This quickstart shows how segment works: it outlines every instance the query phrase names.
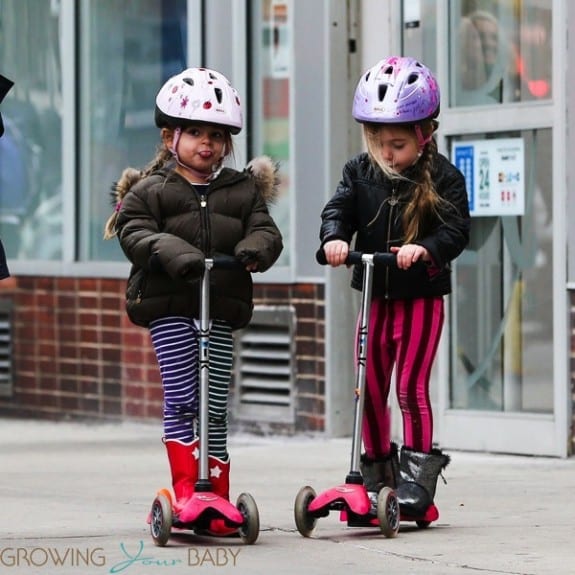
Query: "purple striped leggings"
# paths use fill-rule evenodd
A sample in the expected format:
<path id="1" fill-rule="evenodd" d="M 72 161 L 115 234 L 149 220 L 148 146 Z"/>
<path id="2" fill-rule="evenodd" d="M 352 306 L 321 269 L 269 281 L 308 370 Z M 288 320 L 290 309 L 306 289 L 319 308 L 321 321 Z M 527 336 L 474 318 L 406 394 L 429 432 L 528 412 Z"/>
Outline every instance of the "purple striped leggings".
<path id="1" fill-rule="evenodd" d="M 433 434 L 433 419 L 429 391 L 431 369 L 436 355 L 444 321 L 444 303 L 442 297 L 431 298 L 410 300 L 396 300 L 374 299 L 371 305 L 367 352 L 365 404 L 363 422 L 363 442 L 366 453 L 369 457 L 379 457 L 387 455 L 390 450 L 390 414 L 388 404 L 393 369 L 396 365 L 396 390 L 403 421 L 403 444 L 417 451 L 427 453 L 431 451 Z"/>

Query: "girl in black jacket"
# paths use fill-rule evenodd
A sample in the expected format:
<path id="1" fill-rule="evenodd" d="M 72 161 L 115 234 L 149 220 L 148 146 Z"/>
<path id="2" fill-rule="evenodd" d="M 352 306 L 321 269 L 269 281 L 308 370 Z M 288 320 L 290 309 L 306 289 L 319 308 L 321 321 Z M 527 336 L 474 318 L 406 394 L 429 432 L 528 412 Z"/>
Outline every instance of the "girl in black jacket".
<path id="1" fill-rule="evenodd" d="M 464 176 L 437 149 L 433 134 L 437 128 L 440 98 L 437 82 L 428 68 L 412 58 L 390 57 L 379 62 L 362 76 L 356 88 L 352 116 L 362 124 L 367 151 L 348 161 L 335 194 L 323 209 L 320 237 L 328 265 L 343 265 L 355 234 L 355 250 L 366 253 L 391 252 L 397 255 L 397 268 L 375 267 L 370 317 L 363 438 L 362 472 L 368 491 L 376 491 L 385 484 L 396 488 L 402 516 L 428 522 L 436 520 L 439 514 L 433 503 L 437 478 L 449 457 L 433 447 L 433 421 L 429 391 L 430 373 L 438 346 L 444 320 L 443 296 L 451 291 L 450 262 L 462 252 L 468 243 L 470 219 Z M 391 443 L 388 398 L 394 365 L 397 370 L 396 388 L 403 419 L 404 442 L 399 463 L 396 446 Z M 352 287 L 361 290 L 362 268 L 357 265 L 353 272 Z"/>

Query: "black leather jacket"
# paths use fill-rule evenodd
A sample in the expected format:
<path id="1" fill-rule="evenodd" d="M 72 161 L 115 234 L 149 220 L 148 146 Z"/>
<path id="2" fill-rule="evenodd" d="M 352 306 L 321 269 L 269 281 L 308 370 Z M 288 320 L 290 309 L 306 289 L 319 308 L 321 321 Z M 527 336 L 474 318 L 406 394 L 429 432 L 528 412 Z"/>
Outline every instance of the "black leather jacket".
<path id="1" fill-rule="evenodd" d="M 389 252 L 392 246 L 401 246 L 403 233 L 401 222 L 402 213 L 409 199 L 412 183 L 406 180 L 389 180 L 379 169 L 375 169 L 365 152 L 348 161 L 344 167 L 342 178 L 333 197 L 328 202 L 321 213 L 322 221 L 320 232 L 321 246 L 330 240 L 339 239 L 349 243 L 356 233 L 354 250 L 366 253 Z M 451 292 L 450 264 L 465 248 L 469 240 L 470 219 L 464 175 L 444 156 L 438 153 L 431 172 L 437 193 L 447 201 L 440 216 L 426 223 L 420 237 L 413 242 L 426 247 L 433 260 L 433 265 L 417 262 L 408 270 L 376 266 L 374 270 L 372 296 L 394 299 L 409 299 L 440 296 Z M 361 291 L 363 269 L 359 264 L 354 268 L 351 286 Z M 417 179 L 418 164 L 405 173 L 406 178 Z"/>

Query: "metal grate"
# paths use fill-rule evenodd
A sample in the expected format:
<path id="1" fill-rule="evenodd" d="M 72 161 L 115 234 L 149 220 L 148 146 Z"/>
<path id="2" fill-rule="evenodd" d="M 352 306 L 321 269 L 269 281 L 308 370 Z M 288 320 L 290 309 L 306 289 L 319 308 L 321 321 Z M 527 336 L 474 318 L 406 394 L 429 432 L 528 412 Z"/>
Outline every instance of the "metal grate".
<path id="1" fill-rule="evenodd" d="M 292 307 L 256 306 L 250 325 L 237 334 L 235 341 L 235 414 L 238 419 L 255 421 L 294 422 L 294 395 L 295 379 L 294 374 L 295 352 L 295 311 Z"/>
<path id="2" fill-rule="evenodd" d="M 13 395 L 12 348 L 12 302 L 7 300 L 0 300 L 0 396 L 4 397 Z"/>

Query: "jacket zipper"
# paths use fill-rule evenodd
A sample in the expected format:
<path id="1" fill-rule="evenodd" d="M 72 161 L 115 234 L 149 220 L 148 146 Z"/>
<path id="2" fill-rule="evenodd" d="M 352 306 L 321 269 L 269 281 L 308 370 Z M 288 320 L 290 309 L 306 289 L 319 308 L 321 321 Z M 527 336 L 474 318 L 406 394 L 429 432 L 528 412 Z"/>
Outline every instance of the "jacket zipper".
<path id="1" fill-rule="evenodd" d="M 393 184 L 392 189 L 391 197 L 389 201 L 389 205 L 390 207 L 389 212 L 386 243 L 389 249 L 390 242 L 393 217 L 393 213 L 398 201 L 396 194 L 396 188 Z M 390 269 L 386 265 L 385 274 L 385 299 L 389 299 L 389 275 Z"/>
<path id="2" fill-rule="evenodd" d="M 210 234 L 208 213 L 207 206 L 207 194 L 202 193 L 199 198 L 200 204 L 200 217 L 202 228 L 205 232 L 202 236 L 203 247 L 203 251 L 206 257 L 208 256 L 209 238 Z"/>
<path id="3" fill-rule="evenodd" d="M 144 273 L 139 283 L 135 301 L 137 303 L 135 304 L 140 304 L 142 300 L 143 294 L 145 288 L 147 277 L 148 276 Z"/>

